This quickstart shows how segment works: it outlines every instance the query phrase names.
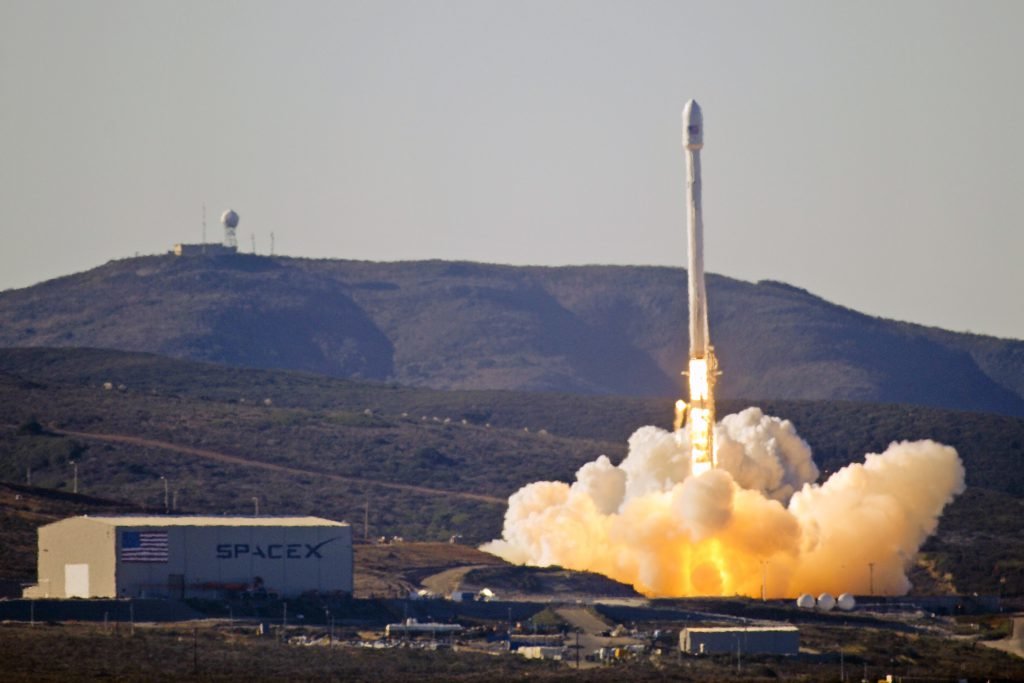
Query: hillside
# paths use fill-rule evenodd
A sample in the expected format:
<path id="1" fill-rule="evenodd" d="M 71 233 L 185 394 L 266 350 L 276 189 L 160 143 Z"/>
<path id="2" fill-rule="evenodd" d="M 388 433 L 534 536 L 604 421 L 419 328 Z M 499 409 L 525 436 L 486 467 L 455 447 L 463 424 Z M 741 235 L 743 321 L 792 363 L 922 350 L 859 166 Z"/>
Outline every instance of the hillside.
<path id="1" fill-rule="evenodd" d="M 504 389 L 571 393 L 671 397 L 679 395 L 686 350 L 685 272 L 681 269 L 599 266 L 540 268 L 435 261 L 388 263 L 260 257 L 242 254 L 223 258 L 156 256 L 127 259 L 24 289 L 0 292 L 0 347 L 96 347 L 149 352 L 251 368 L 277 368 L 443 389 Z M 722 398 L 837 400 L 912 404 L 1024 416 L 1024 342 L 956 333 L 875 318 L 831 304 L 805 291 L 776 282 L 749 283 L 718 276 L 708 276 L 712 336 L 724 368 L 720 389 Z"/>
<path id="2" fill-rule="evenodd" d="M 80 493 L 156 510 L 164 509 L 163 476 L 168 482 L 169 508 L 208 514 L 249 514 L 257 497 L 263 514 L 311 514 L 353 521 L 358 536 L 402 536 L 409 540 L 447 540 L 455 534 L 471 545 L 499 535 L 507 496 L 525 483 L 542 479 L 569 480 L 580 466 L 604 452 L 616 463 L 625 455 L 625 440 L 636 426 L 669 423 L 668 400 L 491 391 L 443 391 L 350 381 L 296 372 L 239 369 L 135 353 L 76 349 L 0 349 L 0 480 L 23 483 L 30 472 L 34 486 L 67 492 L 72 489 L 73 461 L 78 464 Z M 935 541 L 925 548 L 936 571 L 951 573 L 958 589 L 994 592 L 1004 576 L 1007 594 L 1024 594 L 1024 539 L 1018 522 L 1024 493 L 1024 419 L 908 406 L 885 406 L 848 402 L 773 401 L 761 404 L 766 411 L 793 420 L 825 474 L 899 439 L 934 438 L 958 448 L 967 470 L 968 492 L 949 507 Z M 723 413 L 741 409 L 746 403 L 723 404 Z M 30 557 L 14 564 L 31 567 Z M 12 546 L 26 547 L 25 537 Z"/>

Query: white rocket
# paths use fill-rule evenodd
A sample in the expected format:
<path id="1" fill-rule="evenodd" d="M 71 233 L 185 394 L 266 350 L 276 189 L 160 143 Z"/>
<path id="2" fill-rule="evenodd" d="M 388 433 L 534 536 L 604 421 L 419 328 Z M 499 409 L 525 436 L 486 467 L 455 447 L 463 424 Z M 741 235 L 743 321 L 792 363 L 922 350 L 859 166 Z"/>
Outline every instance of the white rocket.
<path id="1" fill-rule="evenodd" d="M 703 147 L 703 119 L 701 109 L 696 100 L 689 100 L 685 105 L 682 116 L 683 131 L 682 140 L 687 162 L 686 198 L 687 202 L 689 326 L 690 349 L 688 368 L 689 406 L 680 400 L 677 404 L 677 428 L 684 423 L 688 426 L 691 446 L 691 473 L 698 474 L 717 466 L 713 435 L 715 420 L 714 387 L 719 374 L 717 359 L 710 343 L 703 259 L 703 228 L 701 198 L 701 175 L 700 152 Z"/>
<path id="2" fill-rule="evenodd" d="M 701 197 L 701 175 L 700 152 L 703 146 L 703 125 L 701 108 L 697 102 L 691 99 L 685 105 L 682 116 L 683 130 L 682 144 L 685 150 L 687 165 L 687 193 L 688 265 L 689 320 L 690 355 L 700 357 L 706 355 L 709 344 L 709 336 L 703 258 L 703 227 Z"/>

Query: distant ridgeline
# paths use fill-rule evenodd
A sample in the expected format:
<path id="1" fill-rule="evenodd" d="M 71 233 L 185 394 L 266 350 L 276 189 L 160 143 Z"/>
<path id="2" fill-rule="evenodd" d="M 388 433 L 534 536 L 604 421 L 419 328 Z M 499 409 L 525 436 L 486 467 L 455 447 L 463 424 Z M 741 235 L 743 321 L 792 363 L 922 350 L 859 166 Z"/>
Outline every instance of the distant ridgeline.
<path id="1" fill-rule="evenodd" d="M 113 261 L 99 268 L 0 294 L 0 346 L 82 346 L 141 351 L 247 367 L 295 369 L 338 377 L 361 378 L 448 389 L 500 389 L 674 397 L 684 394 L 680 373 L 687 359 L 686 273 L 682 268 L 590 266 L 545 268 L 436 261 L 389 263 L 261 257 L 224 248 L 208 258 L 181 258 L 170 254 Z M 722 399 L 833 399 L 917 404 L 1024 416 L 1024 342 L 951 332 L 867 316 L 825 301 L 801 289 L 776 282 L 751 283 L 709 275 L 710 327 L 726 371 L 718 387 Z M 182 255 L 203 254 L 202 245 L 180 245 Z"/>

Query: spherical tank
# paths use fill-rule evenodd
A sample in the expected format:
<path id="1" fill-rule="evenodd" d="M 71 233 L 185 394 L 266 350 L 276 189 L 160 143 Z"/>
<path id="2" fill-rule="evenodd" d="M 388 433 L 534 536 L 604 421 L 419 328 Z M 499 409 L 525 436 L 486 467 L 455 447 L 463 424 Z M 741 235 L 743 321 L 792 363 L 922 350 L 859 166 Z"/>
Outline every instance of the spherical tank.
<path id="1" fill-rule="evenodd" d="M 227 227 L 232 228 L 236 228 L 239 222 L 239 215 L 233 210 L 228 209 L 222 216 L 221 221 Z"/>
<path id="2" fill-rule="evenodd" d="M 856 604 L 856 601 L 853 595 L 849 593 L 842 593 L 837 600 L 837 605 L 840 610 L 847 611 L 853 610 Z"/>
<path id="3" fill-rule="evenodd" d="M 818 597 L 817 604 L 818 609 L 822 611 L 830 611 L 836 606 L 836 600 L 830 593 L 823 593 Z"/>
<path id="4" fill-rule="evenodd" d="M 809 594 L 803 594 L 796 600 L 797 607 L 803 609 L 813 609 L 815 605 L 815 600 L 813 596 Z"/>

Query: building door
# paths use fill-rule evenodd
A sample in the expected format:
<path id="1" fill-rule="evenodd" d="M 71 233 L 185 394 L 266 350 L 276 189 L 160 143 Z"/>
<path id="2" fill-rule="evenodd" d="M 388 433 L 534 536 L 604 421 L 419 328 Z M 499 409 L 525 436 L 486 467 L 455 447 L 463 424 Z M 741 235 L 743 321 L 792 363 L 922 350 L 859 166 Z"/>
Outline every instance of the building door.
<path id="1" fill-rule="evenodd" d="M 65 597 L 70 598 L 77 597 L 86 598 L 90 597 L 89 586 L 89 564 L 66 564 L 64 569 L 65 577 Z"/>

